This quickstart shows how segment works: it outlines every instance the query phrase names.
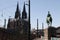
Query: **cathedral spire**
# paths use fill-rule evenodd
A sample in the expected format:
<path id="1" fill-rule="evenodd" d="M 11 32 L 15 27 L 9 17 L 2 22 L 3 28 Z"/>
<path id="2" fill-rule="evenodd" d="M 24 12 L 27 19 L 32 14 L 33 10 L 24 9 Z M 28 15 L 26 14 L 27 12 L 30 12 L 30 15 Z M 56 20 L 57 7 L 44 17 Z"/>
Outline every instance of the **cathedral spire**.
<path id="1" fill-rule="evenodd" d="M 15 18 L 17 19 L 18 17 L 20 20 L 20 12 L 19 7 L 19 3 L 17 1 L 17 6 L 15 14 Z"/>
<path id="2" fill-rule="evenodd" d="M 24 4 L 23 11 L 27 12 L 26 11 L 25 6 L 25 1 Z"/>
<path id="3" fill-rule="evenodd" d="M 27 17 L 27 15 L 25 5 L 25 1 L 24 3 L 22 15 L 22 19 L 26 19 Z"/>
<path id="4" fill-rule="evenodd" d="M 16 11 L 19 11 L 19 3 L 17 1 L 17 6 Z"/>

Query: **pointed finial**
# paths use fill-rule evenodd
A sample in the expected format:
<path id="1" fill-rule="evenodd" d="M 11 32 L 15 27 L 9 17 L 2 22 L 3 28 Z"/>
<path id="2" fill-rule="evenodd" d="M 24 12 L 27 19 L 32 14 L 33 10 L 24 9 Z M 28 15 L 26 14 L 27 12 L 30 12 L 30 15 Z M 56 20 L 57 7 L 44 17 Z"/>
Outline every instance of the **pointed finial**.
<path id="1" fill-rule="evenodd" d="M 27 17 L 27 15 L 25 5 L 25 1 L 24 4 L 22 14 L 22 19 L 26 19 Z"/>
<path id="2" fill-rule="evenodd" d="M 25 1 L 24 4 L 23 11 L 27 11 L 25 9 Z"/>
<path id="3" fill-rule="evenodd" d="M 25 2 L 24 3 L 25 5 Z"/>
<path id="4" fill-rule="evenodd" d="M 19 8 L 19 2 L 17 2 L 17 9 L 16 9 L 18 12 Z"/>
<path id="5" fill-rule="evenodd" d="M 17 2 L 17 6 L 15 14 L 15 18 L 20 18 L 20 13 L 19 6 L 19 2 Z"/>

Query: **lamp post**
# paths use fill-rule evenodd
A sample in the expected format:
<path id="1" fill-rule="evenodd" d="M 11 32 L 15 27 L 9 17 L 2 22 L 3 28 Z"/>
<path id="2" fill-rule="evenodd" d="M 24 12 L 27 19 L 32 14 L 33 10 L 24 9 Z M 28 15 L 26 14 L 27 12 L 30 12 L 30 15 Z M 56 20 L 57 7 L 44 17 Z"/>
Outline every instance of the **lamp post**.
<path id="1" fill-rule="evenodd" d="M 29 22 L 29 28 L 28 31 L 29 29 L 28 34 L 28 40 L 31 40 L 31 36 L 30 32 L 31 34 L 30 29 L 31 29 L 30 20 L 30 0 L 28 1 L 29 3 L 29 7 L 28 5 L 29 11 L 28 9 L 29 13 L 29 20 L 28 18 Z"/>
<path id="2" fill-rule="evenodd" d="M 28 0 L 28 4 L 26 4 L 28 7 L 28 11 L 29 15 L 28 16 L 28 20 L 29 24 L 27 25 L 29 25 L 28 30 L 28 40 L 31 40 L 31 29 L 30 18 L 30 0 Z"/>
<path id="3" fill-rule="evenodd" d="M 31 28 L 30 21 L 30 0 L 28 0 L 28 5 L 27 3 L 28 7 L 28 13 L 29 13 L 28 17 L 29 15 L 28 20 L 29 24 L 28 31 L 28 40 L 31 40 L 31 33 L 30 35 L 31 31 L 30 33 Z"/>

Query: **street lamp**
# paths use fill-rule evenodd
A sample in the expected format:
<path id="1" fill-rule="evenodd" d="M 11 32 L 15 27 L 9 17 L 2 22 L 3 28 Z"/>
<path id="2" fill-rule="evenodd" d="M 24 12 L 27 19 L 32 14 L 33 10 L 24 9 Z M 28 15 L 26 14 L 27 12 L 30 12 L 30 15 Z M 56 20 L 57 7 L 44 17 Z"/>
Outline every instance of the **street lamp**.
<path id="1" fill-rule="evenodd" d="M 28 31 L 28 40 L 31 40 L 31 33 L 30 29 L 31 31 L 30 19 L 30 0 L 28 0 L 28 4 L 25 5 L 28 5 L 28 11 L 29 15 L 28 20 L 29 24 Z"/>

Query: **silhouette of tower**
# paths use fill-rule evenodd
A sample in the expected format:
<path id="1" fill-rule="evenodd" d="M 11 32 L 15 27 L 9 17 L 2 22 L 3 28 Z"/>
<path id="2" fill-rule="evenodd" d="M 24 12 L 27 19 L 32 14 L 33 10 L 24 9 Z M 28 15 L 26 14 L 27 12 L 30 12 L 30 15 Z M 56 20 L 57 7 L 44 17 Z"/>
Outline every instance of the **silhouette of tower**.
<path id="1" fill-rule="evenodd" d="M 16 9 L 15 16 L 16 20 L 18 17 L 20 20 L 20 15 L 19 4 L 17 2 L 17 8 Z"/>
<path id="2" fill-rule="evenodd" d="M 44 36 L 44 24 L 42 22 L 42 36 Z"/>
<path id="3" fill-rule="evenodd" d="M 10 19 L 9 17 L 8 22 L 7 28 L 10 28 Z"/>
<path id="4" fill-rule="evenodd" d="M 37 20 L 37 38 L 38 36 L 38 18 Z"/>
<path id="5" fill-rule="evenodd" d="M 27 19 L 27 15 L 25 5 L 25 1 L 24 3 L 22 15 L 22 19 Z"/>
<path id="6" fill-rule="evenodd" d="M 6 19 L 4 19 L 4 29 L 6 26 Z"/>

